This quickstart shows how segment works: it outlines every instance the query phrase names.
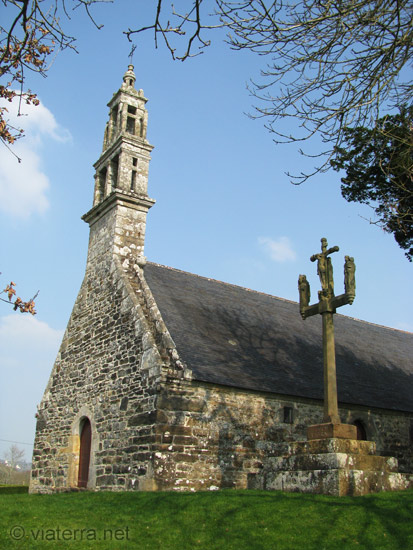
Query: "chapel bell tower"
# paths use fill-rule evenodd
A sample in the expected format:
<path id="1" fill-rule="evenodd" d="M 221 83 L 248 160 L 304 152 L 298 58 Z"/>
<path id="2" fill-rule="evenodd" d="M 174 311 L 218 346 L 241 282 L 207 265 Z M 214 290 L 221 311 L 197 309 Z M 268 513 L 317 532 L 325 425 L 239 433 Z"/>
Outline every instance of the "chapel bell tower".
<path id="1" fill-rule="evenodd" d="M 105 129 L 102 154 L 94 166 L 96 171 L 95 176 L 93 207 L 83 218 L 90 226 L 89 259 L 97 254 L 95 240 L 102 242 L 102 235 L 97 238 L 96 232 L 101 233 L 101 225 L 105 226 L 113 238 L 109 245 L 110 251 L 122 259 L 128 258 L 141 265 L 145 264 L 144 249 L 144 242 L 147 211 L 156 202 L 147 196 L 150 153 L 154 147 L 146 140 L 148 115 L 145 105 L 147 101 L 142 90 L 135 90 L 135 77 L 133 65 L 129 65 L 120 88 L 108 103 L 109 111 L 109 119 Z M 105 241 L 110 240 L 110 235 L 105 235 Z"/>

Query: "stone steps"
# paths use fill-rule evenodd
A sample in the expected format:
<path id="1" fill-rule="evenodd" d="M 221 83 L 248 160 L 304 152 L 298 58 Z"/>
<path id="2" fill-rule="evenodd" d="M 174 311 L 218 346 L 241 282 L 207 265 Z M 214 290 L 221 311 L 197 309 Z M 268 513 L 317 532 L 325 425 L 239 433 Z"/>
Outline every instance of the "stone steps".
<path id="1" fill-rule="evenodd" d="M 398 463 L 396 459 L 392 457 L 385 457 L 374 455 L 353 454 L 345 453 L 329 453 L 317 454 L 309 453 L 305 454 L 292 455 L 287 457 L 276 457 L 269 459 L 271 467 L 274 471 L 317 470 L 342 469 L 371 471 L 398 472 Z"/>
<path id="2" fill-rule="evenodd" d="M 384 491 L 405 490 L 413 487 L 413 475 L 388 472 L 357 470 L 336 469 L 332 470 L 295 471 L 279 472 L 272 476 L 268 474 L 264 489 L 317 494 L 326 494 L 338 496 L 350 495 L 351 496 L 359 496 L 371 493 Z"/>
<path id="3" fill-rule="evenodd" d="M 369 455 L 375 455 L 376 451 L 376 443 L 372 441 L 366 441 L 351 439 L 327 438 L 329 439 L 317 439 L 289 443 L 287 454 L 306 454 L 310 453 L 314 454 L 329 453 L 341 453 Z"/>
<path id="4" fill-rule="evenodd" d="M 413 488 L 413 475 L 398 473 L 398 460 L 392 457 L 377 456 L 375 442 L 336 438 L 325 438 L 290 443 L 281 449 L 280 456 L 275 456 L 268 458 L 262 471 L 249 480 L 250 487 L 284 491 L 334 495 L 338 496 L 347 495 L 362 495 L 375 492 Z"/>

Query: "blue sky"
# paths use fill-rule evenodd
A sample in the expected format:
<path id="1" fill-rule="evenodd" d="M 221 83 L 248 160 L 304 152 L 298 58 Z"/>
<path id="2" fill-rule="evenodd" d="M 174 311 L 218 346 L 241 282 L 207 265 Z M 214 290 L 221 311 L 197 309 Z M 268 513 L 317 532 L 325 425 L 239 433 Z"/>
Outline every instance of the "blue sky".
<path id="1" fill-rule="evenodd" d="M 327 237 L 330 246 L 338 245 L 341 251 L 333 255 L 337 294 L 342 290 L 344 255 L 355 256 L 357 293 L 354 305 L 342 307 L 340 313 L 397 329 L 413 331 L 412 267 L 392 237 L 367 221 L 373 214 L 369 208 L 345 202 L 340 193 L 340 175 L 331 171 L 300 186 L 291 185 L 285 171 L 298 172 L 309 166 L 295 145 L 275 145 L 262 120 L 252 120 L 243 113 L 251 111 L 252 100 L 246 88 L 248 80 L 257 76 L 264 60 L 246 52 L 233 52 L 218 39 L 203 55 L 184 63 L 174 62 L 164 47 L 155 50 L 152 35 L 140 36 L 134 60 L 137 87 L 144 89 L 149 113 L 148 138 L 154 147 L 149 176 L 149 195 L 158 201 L 148 214 L 145 254 L 148 260 L 297 301 L 297 280 L 300 273 L 307 274 L 314 298 L 320 288 L 315 266 L 308 258 L 320 249 L 320 237 Z M 40 402 L 60 342 L 84 274 L 88 240 L 88 226 L 79 218 L 92 207 L 94 163 L 100 155 L 109 99 L 120 86 L 127 66 L 130 46 L 121 32 L 149 10 L 151 5 L 125 0 L 97 8 L 96 19 L 106 25 L 100 32 L 79 12 L 68 23 L 69 32 L 78 37 L 79 55 L 65 50 L 56 57 L 47 78 L 27 74 L 27 86 L 37 92 L 42 103 L 22 120 L 27 136 L 15 147 L 22 161 L 20 165 L 4 147 L 0 149 L 0 221 L 2 234 L 1 279 L 3 287 L 13 279 L 22 298 L 29 298 L 39 289 L 36 318 L 12 312 L 6 304 L 0 305 L 0 366 L 1 370 L 0 457 L 10 446 L 9 441 L 33 442 L 35 405 Z M 31 446 L 20 445 L 30 458 Z"/>

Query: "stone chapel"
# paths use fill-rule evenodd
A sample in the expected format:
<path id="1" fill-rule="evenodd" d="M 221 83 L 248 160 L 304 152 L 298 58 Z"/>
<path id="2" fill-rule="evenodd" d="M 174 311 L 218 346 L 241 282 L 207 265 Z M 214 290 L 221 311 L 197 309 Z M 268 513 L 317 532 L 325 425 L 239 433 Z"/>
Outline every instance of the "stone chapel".
<path id="1" fill-rule="evenodd" d="M 82 218 L 91 226 L 86 272 L 38 411 L 30 491 L 42 493 L 69 490 L 214 490 L 222 487 L 283 489 L 285 464 L 306 438 L 307 426 L 321 422 L 323 414 L 323 362 L 320 319 L 313 317 L 303 322 L 297 303 L 145 261 L 144 250 L 147 212 L 156 202 L 148 196 L 148 170 L 152 147 L 147 139 L 148 118 L 143 90 L 135 90 L 135 74 L 130 64 L 120 87 L 108 104 L 110 117 L 105 129 L 102 154 L 94 166 L 96 170 L 93 206 Z M 329 468 L 340 469 L 340 461 L 346 460 L 346 490 L 349 495 L 371 490 L 379 477 L 382 489 L 408 487 L 408 472 L 413 472 L 413 335 L 336 314 L 336 350 L 339 411 L 341 421 L 357 426 L 358 441 L 349 440 L 345 449 L 333 439 L 323 451 L 329 458 Z M 309 469 L 308 460 L 297 459 L 293 467 L 296 490 L 309 490 L 301 474 Z M 324 466 L 316 466 L 311 473 L 313 492 L 323 492 L 318 476 Z M 362 444 L 368 451 L 362 460 L 357 454 Z M 334 494 L 345 494 L 337 487 Z"/>

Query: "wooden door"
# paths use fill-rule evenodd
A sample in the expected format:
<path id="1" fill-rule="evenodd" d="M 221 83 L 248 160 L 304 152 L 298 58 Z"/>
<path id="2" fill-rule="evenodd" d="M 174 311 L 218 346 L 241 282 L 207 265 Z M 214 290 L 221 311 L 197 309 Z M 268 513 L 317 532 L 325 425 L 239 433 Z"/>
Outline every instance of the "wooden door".
<path id="1" fill-rule="evenodd" d="M 80 437 L 80 449 L 79 466 L 78 483 L 78 487 L 86 488 L 87 486 L 89 474 L 90 454 L 91 448 L 91 425 L 89 419 L 86 418 L 83 424 Z"/>

